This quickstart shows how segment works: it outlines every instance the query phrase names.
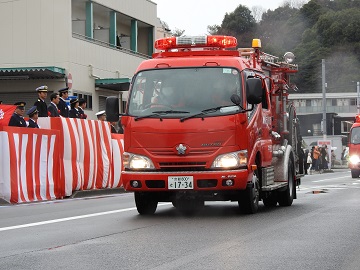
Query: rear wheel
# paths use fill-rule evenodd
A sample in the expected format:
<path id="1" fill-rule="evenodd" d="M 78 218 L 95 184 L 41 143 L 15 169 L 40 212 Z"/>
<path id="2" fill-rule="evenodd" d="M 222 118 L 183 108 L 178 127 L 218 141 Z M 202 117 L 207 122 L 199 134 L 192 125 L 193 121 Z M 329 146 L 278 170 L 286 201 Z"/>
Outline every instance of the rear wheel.
<path id="1" fill-rule="evenodd" d="M 137 209 L 137 210 L 140 215 L 150 215 L 154 214 L 157 208 L 158 202 L 154 197 L 154 195 L 150 193 L 142 192 L 134 192 L 135 202 Z"/>
<path id="2" fill-rule="evenodd" d="M 240 211 L 245 214 L 254 214 L 258 211 L 259 197 L 259 180 L 256 173 L 254 171 L 252 182 L 249 186 L 249 183 L 247 187 L 241 194 L 238 203 Z"/>
<path id="3" fill-rule="evenodd" d="M 291 159 L 289 159 L 288 166 L 288 185 L 284 191 L 279 191 L 278 194 L 278 201 L 280 206 L 291 206 L 294 198 L 295 196 L 295 185 L 294 168 L 293 163 Z"/>
<path id="4" fill-rule="evenodd" d="M 360 170 L 357 170 L 353 169 L 352 168 L 351 173 L 352 178 L 358 178 L 360 174 Z"/>

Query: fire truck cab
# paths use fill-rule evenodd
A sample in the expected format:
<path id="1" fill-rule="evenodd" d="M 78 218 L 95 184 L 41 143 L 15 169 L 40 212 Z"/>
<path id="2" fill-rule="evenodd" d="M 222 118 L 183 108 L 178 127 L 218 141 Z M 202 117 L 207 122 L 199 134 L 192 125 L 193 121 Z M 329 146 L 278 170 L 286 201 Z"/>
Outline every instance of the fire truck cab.
<path id="1" fill-rule="evenodd" d="M 229 36 L 198 36 L 196 37 L 174 37 L 157 40 L 154 47 L 161 51 L 155 53 L 152 59 L 146 60 L 139 65 L 132 80 L 125 114 L 120 118 L 124 131 L 124 146 L 122 179 L 124 187 L 127 191 L 133 191 L 138 212 L 144 215 L 155 213 L 158 202 L 172 202 L 177 209 L 184 213 L 192 212 L 203 206 L 205 201 L 237 201 L 242 213 L 256 213 L 261 200 L 267 206 L 290 206 L 296 197 L 296 185 L 300 185 L 300 179 L 303 174 L 302 159 L 303 154 L 299 132 L 299 125 L 294 106 L 288 102 L 288 91 L 295 87 L 290 82 L 290 75 L 297 72 L 297 66 L 291 63 L 294 58 L 293 53 L 287 53 L 284 60 L 262 52 L 260 40 L 254 39 L 252 48 L 236 49 L 237 39 Z M 117 98 L 113 97 L 107 99 L 106 115 L 116 118 L 118 114 L 116 108 Z"/>
<path id="2" fill-rule="evenodd" d="M 356 115 L 354 124 L 352 126 L 350 130 L 349 137 L 349 160 L 348 165 L 351 171 L 351 174 L 352 178 L 358 178 L 360 174 L 360 115 Z"/>

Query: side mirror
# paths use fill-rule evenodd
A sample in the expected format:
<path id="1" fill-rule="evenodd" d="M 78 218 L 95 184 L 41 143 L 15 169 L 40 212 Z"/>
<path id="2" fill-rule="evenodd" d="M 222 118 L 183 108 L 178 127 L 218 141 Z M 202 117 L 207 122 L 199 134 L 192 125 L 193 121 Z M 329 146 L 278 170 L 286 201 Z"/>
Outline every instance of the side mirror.
<path id="1" fill-rule="evenodd" d="M 110 122 L 115 122 L 119 121 L 119 100 L 118 98 L 114 96 L 111 96 L 106 98 L 106 120 Z"/>
<path id="2" fill-rule="evenodd" d="M 248 78 L 246 82 L 246 86 L 247 102 L 252 105 L 261 103 L 264 92 L 262 86 L 262 82 L 260 78 Z"/>

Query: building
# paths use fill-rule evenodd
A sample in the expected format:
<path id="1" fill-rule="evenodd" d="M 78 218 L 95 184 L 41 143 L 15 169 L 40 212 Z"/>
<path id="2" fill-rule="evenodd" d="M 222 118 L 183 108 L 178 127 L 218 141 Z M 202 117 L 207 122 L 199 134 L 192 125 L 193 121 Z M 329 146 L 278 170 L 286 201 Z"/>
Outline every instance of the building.
<path id="1" fill-rule="evenodd" d="M 342 135 L 347 136 L 357 113 L 357 93 L 347 92 L 342 93 L 326 93 L 326 123 L 327 135 Z M 324 109 L 323 106 L 323 98 L 322 93 L 312 93 L 310 94 L 303 93 L 299 94 L 289 94 L 289 100 L 293 102 L 296 108 L 296 111 L 301 124 L 301 136 L 316 136 L 323 135 L 322 128 L 323 113 Z"/>
<path id="2" fill-rule="evenodd" d="M 122 102 L 120 105 L 122 109 L 127 99 L 127 92 L 132 76 L 140 62 L 151 57 L 154 50 L 154 39 L 168 35 L 170 31 L 157 17 L 157 4 L 148 0 L 60 0 L 9 0 L 0 2 L 0 34 L 1 38 L 0 63 L 0 99 L 5 103 L 11 104 L 20 100 L 32 105 L 38 97 L 34 89 L 41 85 L 48 85 L 50 94 L 66 86 L 70 87 L 70 95 L 84 98 L 88 101 L 86 113 L 90 119 L 95 119 L 95 112 L 105 109 L 105 101 L 107 96 L 118 96 Z"/>
<path id="3" fill-rule="evenodd" d="M 330 140 L 338 161 L 340 161 L 342 154 L 342 152 L 347 145 L 347 140 L 350 129 L 357 113 L 357 93 L 345 92 L 343 93 L 326 93 L 326 140 Z M 292 94 L 289 95 L 289 100 L 294 103 L 300 123 L 300 133 L 306 144 L 310 147 L 320 140 L 324 138 L 322 122 L 323 122 L 323 97 L 322 93 L 311 93 Z"/>

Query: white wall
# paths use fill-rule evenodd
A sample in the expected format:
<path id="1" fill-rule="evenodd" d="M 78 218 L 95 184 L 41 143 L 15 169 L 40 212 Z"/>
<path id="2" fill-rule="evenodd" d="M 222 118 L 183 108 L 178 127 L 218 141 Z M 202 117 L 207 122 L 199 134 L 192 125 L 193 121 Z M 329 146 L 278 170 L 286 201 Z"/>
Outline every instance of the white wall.
<path id="1" fill-rule="evenodd" d="M 71 25 L 70 0 L 64 0 L 60 1 L 54 0 L 9 0 L 5 2 L 0 2 L 0 35 L 1 39 L 0 64 L 3 67 L 37 66 L 59 66 L 63 67 L 68 58 L 68 46 L 71 35 Z"/>

